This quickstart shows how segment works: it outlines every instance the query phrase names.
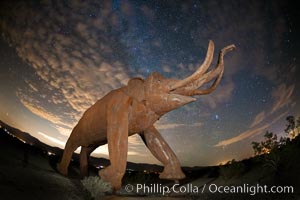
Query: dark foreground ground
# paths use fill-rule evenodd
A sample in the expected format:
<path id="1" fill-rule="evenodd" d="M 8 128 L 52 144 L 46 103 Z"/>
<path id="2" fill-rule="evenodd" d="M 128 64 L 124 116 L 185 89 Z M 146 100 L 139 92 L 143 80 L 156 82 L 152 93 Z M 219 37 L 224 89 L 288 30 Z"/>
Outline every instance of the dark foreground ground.
<path id="1" fill-rule="evenodd" d="M 299 151 L 292 149 L 293 156 L 290 159 L 286 158 L 285 163 L 289 161 L 288 166 L 281 166 L 278 160 L 272 167 L 262 167 L 261 160 L 255 161 L 251 160 L 235 163 L 231 166 L 223 167 L 215 167 L 197 172 L 189 172 L 187 180 L 180 182 L 181 185 L 176 188 L 183 187 L 189 188 L 188 184 L 198 188 L 198 192 L 171 192 L 163 196 L 161 191 L 156 194 L 140 192 L 136 193 L 136 184 L 141 183 L 156 184 L 160 184 L 160 187 L 171 186 L 175 183 L 169 182 L 158 182 L 157 175 L 150 176 L 146 176 L 136 172 L 128 172 L 124 178 L 122 190 L 117 194 L 113 195 L 110 191 L 97 194 L 93 196 L 93 192 L 104 189 L 102 183 L 94 184 L 94 179 L 88 179 L 88 185 L 84 184 L 79 177 L 78 172 L 78 167 L 75 162 L 70 170 L 71 177 L 67 178 L 62 176 L 56 172 L 55 168 L 58 158 L 36 147 L 24 143 L 8 134 L 2 129 L 0 129 L 0 199 L 46 199 L 61 200 L 68 199 L 72 200 L 103 199 L 121 199 L 130 200 L 147 199 L 151 200 L 158 199 L 240 199 L 300 199 L 299 191 L 300 171 L 299 161 L 300 157 Z M 254 185 L 258 184 L 272 186 L 272 185 L 293 186 L 294 190 L 292 194 L 260 194 L 250 195 L 251 191 L 246 192 L 246 194 L 228 194 L 213 192 L 209 192 L 209 185 L 227 186 L 232 185 L 244 185 L 242 184 Z M 125 191 L 128 183 L 133 186 L 132 192 Z M 92 171 L 91 176 L 96 178 L 96 171 Z"/>

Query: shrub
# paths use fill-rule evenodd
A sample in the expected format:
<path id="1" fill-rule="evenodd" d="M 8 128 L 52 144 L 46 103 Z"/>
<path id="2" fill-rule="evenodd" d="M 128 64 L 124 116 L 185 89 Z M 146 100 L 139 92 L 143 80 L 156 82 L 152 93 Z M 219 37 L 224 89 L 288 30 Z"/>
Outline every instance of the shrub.
<path id="1" fill-rule="evenodd" d="M 110 184 L 105 182 L 100 178 L 96 176 L 91 176 L 89 177 L 85 177 L 81 182 L 86 190 L 90 193 L 90 196 L 94 199 L 100 199 L 102 195 L 103 196 L 104 196 L 106 192 L 111 192 L 112 190 L 111 186 Z"/>
<path id="2" fill-rule="evenodd" d="M 280 156 L 278 152 L 274 151 L 273 152 L 269 153 L 271 154 L 265 155 L 263 163 L 263 167 L 267 168 L 267 169 L 277 173 L 279 169 L 280 163 Z"/>
<path id="3" fill-rule="evenodd" d="M 233 158 L 233 160 L 228 162 L 224 165 L 221 165 L 220 168 L 220 176 L 226 180 L 232 178 L 240 177 L 246 170 L 244 163 L 240 162 L 236 162 Z"/>

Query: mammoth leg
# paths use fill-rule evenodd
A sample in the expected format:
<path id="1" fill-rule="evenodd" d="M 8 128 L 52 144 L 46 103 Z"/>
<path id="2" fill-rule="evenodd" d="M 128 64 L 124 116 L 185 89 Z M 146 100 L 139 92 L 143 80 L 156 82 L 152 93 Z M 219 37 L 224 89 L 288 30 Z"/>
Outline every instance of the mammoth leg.
<path id="1" fill-rule="evenodd" d="M 127 156 L 128 144 L 128 117 L 129 97 L 123 100 L 115 102 L 112 102 L 111 108 L 109 108 L 107 116 L 107 138 L 109 154 L 110 161 L 110 165 L 104 169 L 99 171 L 99 176 L 106 181 L 111 183 L 113 190 L 120 190 L 122 183 L 122 179 L 125 173 L 126 169 Z M 123 96 L 120 98 L 119 99 L 123 98 Z"/>
<path id="2" fill-rule="evenodd" d="M 88 162 L 90 154 L 97 148 L 97 146 L 85 147 L 82 146 L 81 148 L 80 157 L 80 172 L 82 177 L 87 176 L 88 176 Z"/>
<path id="3" fill-rule="evenodd" d="M 146 145 L 153 155 L 164 165 L 164 169 L 162 173 L 158 176 L 162 179 L 164 179 L 177 180 L 185 178 L 185 174 L 182 172 L 181 168 L 180 163 L 177 157 L 170 147 L 166 142 L 161 135 L 154 126 L 153 126 L 144 131 L 144 132 L 141 136 Z"/>
<path id="4" fill-rule="evenodd" d="M 68 174 L 68 167 L 74 151 L 80 146 L 74 143 L 74 142 L 70 140 L 70 137 L 66 144 L 65 148 L 60 164 L 58 165 L 57 170 L 63 175 L 67 176 Z"/>

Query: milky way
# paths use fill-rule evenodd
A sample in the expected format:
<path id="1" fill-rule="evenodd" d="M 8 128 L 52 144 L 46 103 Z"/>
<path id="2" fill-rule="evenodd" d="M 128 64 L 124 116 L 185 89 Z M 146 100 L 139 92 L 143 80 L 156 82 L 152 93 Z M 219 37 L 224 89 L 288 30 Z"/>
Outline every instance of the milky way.
<path id="1" fill-rule="evenodd" d="M 299 45 L 296 9 L 283 1 L 265 2 L 257 0 L 244 2 L 234 1 L 116 1 L 44 1 L 1 1 L 0 94 L 0 119 L 9 124 L 28 132 L 42 141 L 54 146 L 63 147 L 72 129 L 85 110 L 111 90 L 124 86 L 131 77 L 146 77 L 152 72 L 156 71 L 167 77 L 181 79 L 194 72 L 204 59 L 209 39 L 215 42 L 217 51 L 229 44 L 236 44 L 237 50 L 225 56 L 225 73 L 219 87 L 211 94 L 197 97 L 197 101 L 167 114 L 155 124 L 178 156 L 183 166 L 212 165 L 233 159 L 241 159 L 252 155 L 251 142 L 261 140 L 266 130 L 270 130 L 280 135 L 284 135 L 285 118 L 289 115 L 300 116 L 299 98 L 299 79 L 296 74 L 299 73 Z M 129 140 L 129 161 L 138 162 L 159 163 L 146 148 L 138 136 L 131 136 Z M 107 147 L 100 147 L 94 155 L 107 157 Z"/>

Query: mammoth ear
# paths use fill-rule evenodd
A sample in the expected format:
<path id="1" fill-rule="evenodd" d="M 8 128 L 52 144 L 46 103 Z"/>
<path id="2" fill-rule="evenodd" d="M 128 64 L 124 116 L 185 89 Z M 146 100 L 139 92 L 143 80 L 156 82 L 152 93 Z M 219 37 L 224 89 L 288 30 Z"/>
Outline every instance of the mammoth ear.
<path id="1" fill-rule="evenodd" d="M 139 101 L 140 102 L 144 100 L 145 100 L 144 82 L 145 81 L 141 78 L 133 78 L 129 80 L 127 85 L 126 87 L 126 91 L 127 95 L 128 95 L 133 98 Z"/>
<path id="2" fill-rule="evenodd" d="M 145 88 L 147 89 L 147 93 L 152 93 L 153 89 L 157 89 L 156 86 L 157 88 L 157 83 L 161 83 L 159 82 L 165 78 L 161 75 L 161 74 L 157 72 L 154 72 L 150 74 L 145 81 Z"/>

